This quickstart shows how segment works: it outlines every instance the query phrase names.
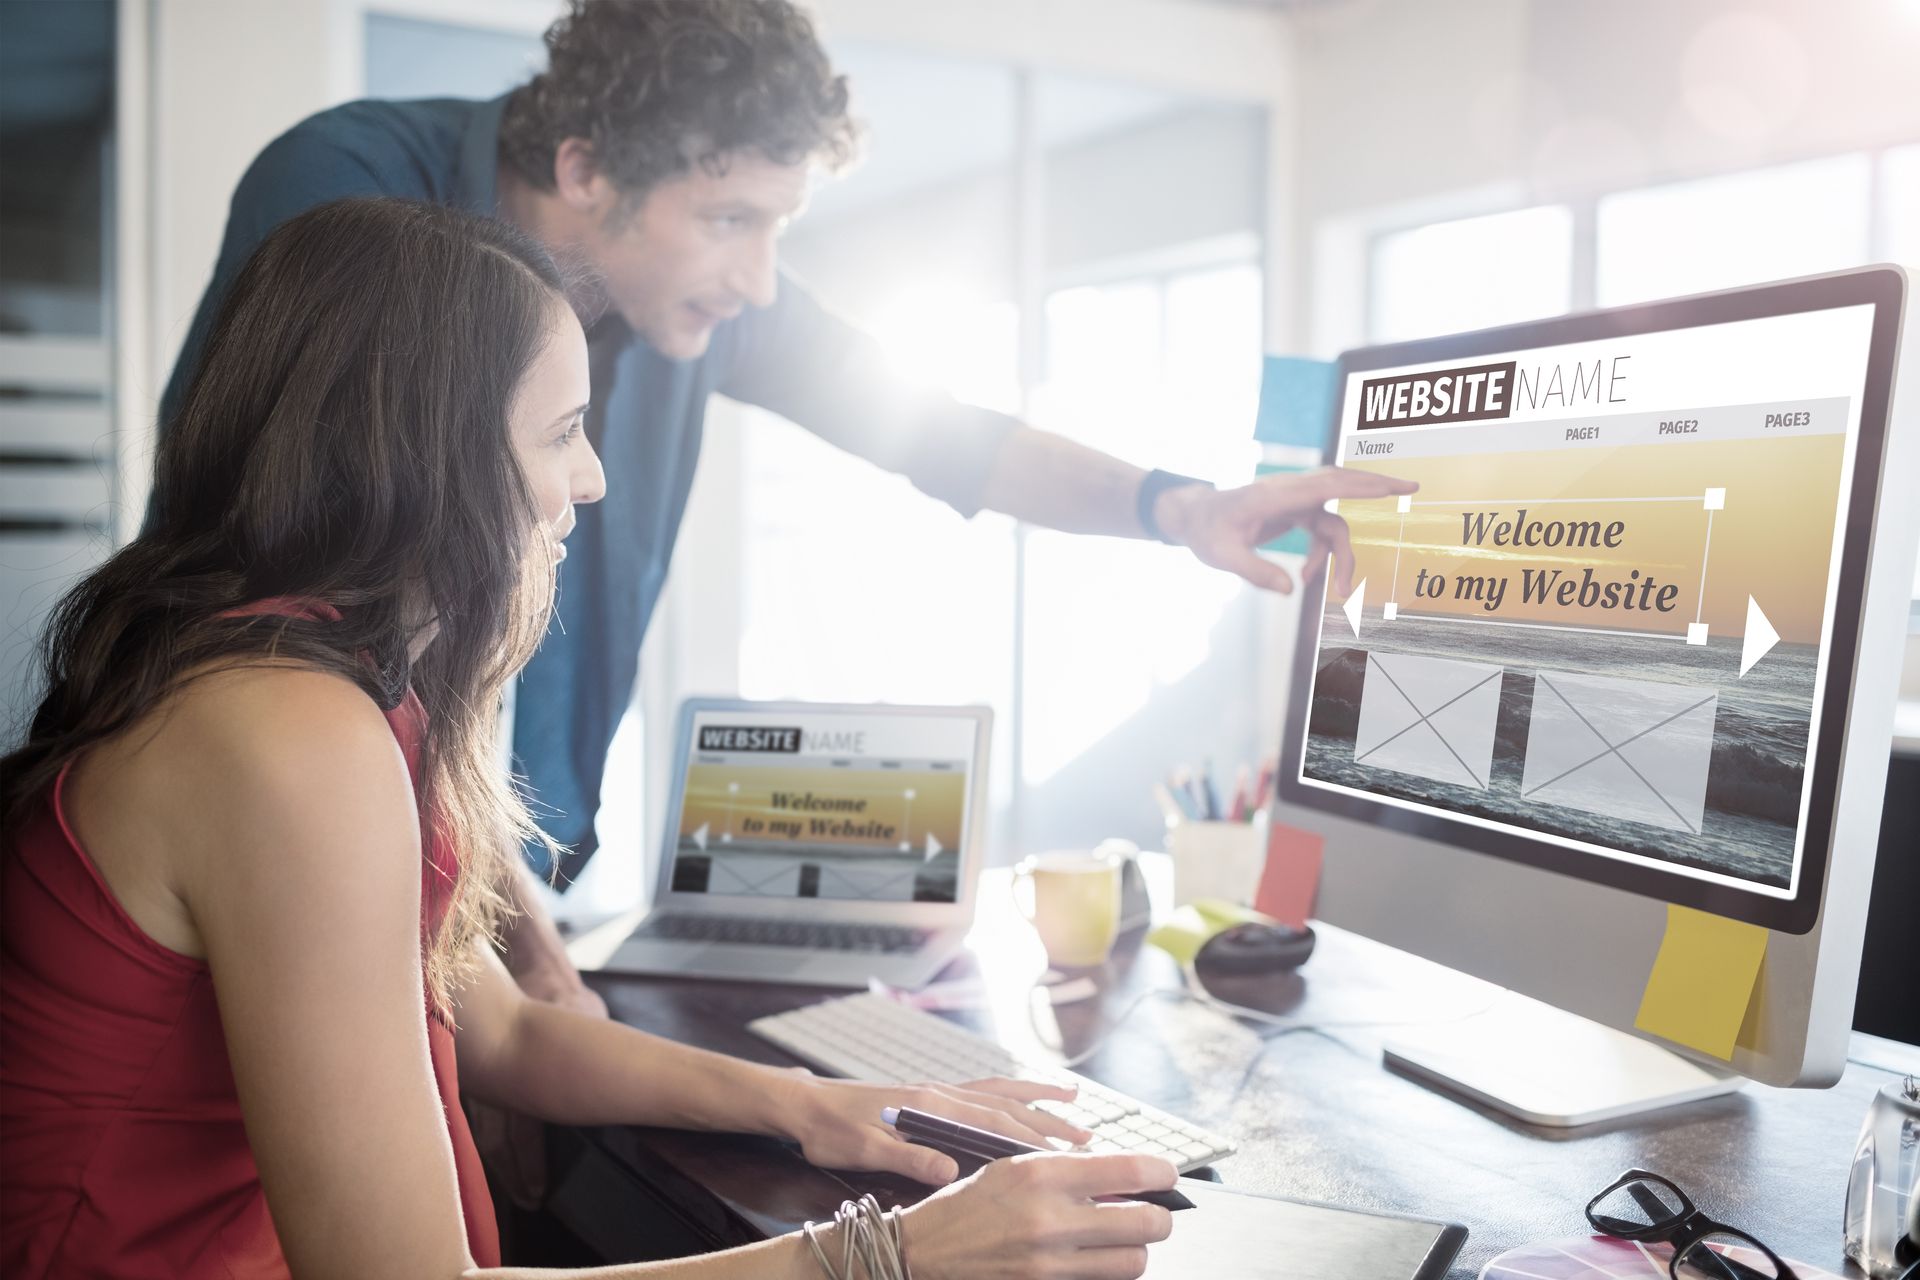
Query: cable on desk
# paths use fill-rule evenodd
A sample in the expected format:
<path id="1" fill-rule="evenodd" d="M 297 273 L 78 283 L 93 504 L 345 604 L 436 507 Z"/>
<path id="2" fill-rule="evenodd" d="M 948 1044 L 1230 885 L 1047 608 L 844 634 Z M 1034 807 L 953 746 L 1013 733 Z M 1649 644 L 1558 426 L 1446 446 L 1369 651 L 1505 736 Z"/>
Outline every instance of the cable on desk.
<path id="1" fill-rule="evenodd" d="M 1499 1001 L 1498 993 L 1478 1007 L 1460 1013 L 1443 1016 L 1409 1018 L 1324 1020 L 1291 1018 L 1228 1002 L 1205 990 L 1191 961 L 1181 966 L 1189 986 L 1178 993 L 1200 1004 L 1232 1017 L 1261 1023 L 1287 1031 L 1310 1031 L 1321 1032 L 1334 1030 L 1445 1025 L 1478 1016 L 1491 1010 Z"/>
<path id="2" fill-rule="evenodd" d="M 1137 993 L 1134 997 L 1118 1015 L 1111 1019 L 1091 1044 L 1080 1052 L 1069 1056 L 1064 1056 L 1058 1065 L 1062 1068 L 1072 1070 L 1084 1063 L 1104 1048 L 1115 1032 L 1146 1000 L 1153 996 L 1179 994 L 1174 990 L 1166 988 L 1149 988 Z M 1035 1017 L 1035 1002 L 1030 1000 L 1027 1007 L 1030 1026 L 1040 1042 L 1044 1043 L 1045 1038 Z"/>
<path id="3" fill-rule="evenodd" d="M 1191 960 L 1181 966 L 1186 985 L 1179 988 L 1153 987 L 1139 992 L 1106 1026 L 1088 1047 L 1073 1055 L 1063 1056 L 1057 1066 L 1072 1071 L 1101 1052 L 1124 1022 L 1151 996 L 1170 996 L 1188 1000 L 1229 1017 L 1259 1023 L 1284 1033 L 1299 1031 L 1321 1033 L 1338 1030 L 1439 1025 L 1463 1021 L 1489 1011 L 1498 1001 L 1498 994 L 1479 1007 L 1461 1013 L 1427 1018 L 1359 1019 L 1324 1020 L 1291 1018 L 1228 1002 L 1206 991 Z M 1034 1001 L 1027 1004 L 1028 1020 L 1038 1042 L 1047 1041 L 1035 1017 Z"/>

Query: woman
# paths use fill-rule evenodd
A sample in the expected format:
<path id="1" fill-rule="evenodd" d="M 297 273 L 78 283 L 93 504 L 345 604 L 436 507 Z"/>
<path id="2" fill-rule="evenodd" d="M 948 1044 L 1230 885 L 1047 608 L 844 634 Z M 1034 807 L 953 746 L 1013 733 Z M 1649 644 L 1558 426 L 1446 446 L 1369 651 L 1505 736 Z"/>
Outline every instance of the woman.
<path id="1" fill-rule="evenodd" d="M 522 997 L 488 946 L 514 850 L 535 831 L 494 761 L 493 707 L 540 637 L 575 503 L 599 499 L 604 480 L 581 425 L 589 390 L 584 338 L 544 252 L 501 224 L 400 201 L 344 201 L 299 215 L 268 237 L 238 279 L 157 464 L 155 521 L 63 601 L 47 640 L 47 692 L 24 743 L 3 762 L 5 938 L 0 939 L 0 1117 L 7 1131 L 0 1268 L 13 1275 L 441 1277 L 496 1274 L 498 1240 L 459 1096 L 462 1091 L 560 1123 L 628 1122 L 760 1132 L 793 1140 L 818 1164 L 891 1170 L 941 1184 L 957 1174 L 947 1157 L 897 1141 L 878 1119 L 883 1106 L 916 1105 L 1030 1140 L 1085 1135 L 1025 1104 L 1063 1092 L 1009 1081 L 902 1089 L 823 1080 L 698 1051 Z M 1138 1157 L 1056 1154 L 1001 1162 L 906 1211 L 901 1232 L 914 1276 L 1137 1275 L 1169 1224 L 1164 1209 L 1095 1198 L 1172 1185 L 1171 1167 Z M 820 1276 L 816 1253 L 797 1235 L 722 1254 L 594 1275 Z"/>

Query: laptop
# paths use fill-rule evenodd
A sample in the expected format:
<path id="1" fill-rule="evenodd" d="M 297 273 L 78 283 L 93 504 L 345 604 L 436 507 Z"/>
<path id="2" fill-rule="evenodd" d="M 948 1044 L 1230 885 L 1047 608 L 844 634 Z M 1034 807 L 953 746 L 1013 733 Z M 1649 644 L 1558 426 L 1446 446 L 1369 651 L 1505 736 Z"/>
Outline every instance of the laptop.
<path id="1" fill-rule="evenodd" d="M 992 715 L 987 708 L 761 702 L 698 698 L 682 704 L 654 907 L 603 968 L 618 972 L 726 978 L 832 987 L 866 987 L 872 977 L 903 988 L 923 985 L 955 956 L 973 921 L 976 877 L 984 858 L 987 761 Z"/>

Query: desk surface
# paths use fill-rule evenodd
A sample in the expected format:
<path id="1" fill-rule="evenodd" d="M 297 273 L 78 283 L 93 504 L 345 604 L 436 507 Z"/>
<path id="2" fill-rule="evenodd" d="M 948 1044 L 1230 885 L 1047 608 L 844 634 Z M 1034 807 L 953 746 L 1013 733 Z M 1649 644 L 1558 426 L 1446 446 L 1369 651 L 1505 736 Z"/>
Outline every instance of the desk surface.
<path id="1" fill-rule="evenodd" d="M 968 953 L 947 976 L 970 970 L 986 977 L 991 1007 L 946 1015 L 1022 1050 L 1050 1045 L 1055 1059 L 1097 1048 L 1080 1072 L 1238 1139 L 1239 1151 L 1215 1167 L 1218 1180 L 1246 1191 L 1464 1222 L 1471 1235 L 1450 1276 L 1468 1280 L 1497 1252 L 1531 1240 L 1581 1233 L 1586 1199 L 1625 1168 L 1642 1165 L 1670 1175 L 1716 1218 L 1756 1233 L 1783 1254 L 1845 1274 L 1839 1230 L 1849 1162 L 1871 1096 L 1920 1055 L 1876 1041 L 1883 1066 L 1857 1060 L 1830 1091 L 1788 1091 L 1751 1084 L 1739 1094 L 1573 1131 L 1538 1129 L 1500 1118 L 1390 1072 L 1381 1065 L 1382 1020 L 1465 1016 L 1485 1006 L 1489 987 L 1352 934 L 1324 927 L 1318 952 L 1298 976 L 1215 990 L 1221 997 L 1315 1023 L 1318 1029 L 1277 1032 L 1237 1021 L 1175 994 L 1183 981 L 1171 959 L 1130 934 L 1102 972 L 1098 998 L 1032 1015 L 1031 982 L 1043 965 L 1030 932 L 1001 912 L 984 910 Z M 913 1198 L 925 1190 L 899 1180 L 816 1171 L 788 1147 L 766 1140 L 632 1127 L 571 1133 L 557 1145 L 553 1214 L 612 1260 L 665 1255 L 609 1226 L 607 1177 L 624 1178 L 683 1227 L 691 1248 L 717 1248 L 795 1229 L 804 1219 L 826 1217 L 852 1187 Z M 841 993 L 806 988 L 593 974 L 615 1017 L 648 1031 L 759 1061 L 792 1066 L 792 1059 L 744 1030 L 748 1020 Z"/>

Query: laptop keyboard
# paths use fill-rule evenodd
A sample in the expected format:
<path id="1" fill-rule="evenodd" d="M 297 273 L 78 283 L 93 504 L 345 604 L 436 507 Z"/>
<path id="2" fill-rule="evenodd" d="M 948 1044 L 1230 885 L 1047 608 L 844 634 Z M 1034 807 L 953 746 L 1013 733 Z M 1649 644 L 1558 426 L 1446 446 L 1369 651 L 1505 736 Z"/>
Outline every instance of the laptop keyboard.
<path id="1" fill-rule="evenodd" d="M 1163 1156 L 1184 1172 L 1206 1166 L 1236 1150 L 1233 1140 L 1162 1111 L 1080 1075 L 1050 1065 L 1024 1062 L 999 1044 L 926 1011 L 911 1008 L 880 995 L 865 993 L 822 1002 L 748 1022 L 748 1030 L 817 1068 L 855 1079 L 881 1083 L 929 1082 L 958 1083 L 997 1075 L 1078 1086 L 1075 1102 L 1042 1102 L 1036 1105 L 1095 1133 L 1087 1149 L 1097 1152 L 1133 1152 Z"/>
<path id="2" fill-rule="evenodd" d="M 877 954 L 912 953 L 922 948 L 932 936 L 931 931 L 905 926 L 843 923 L 800 922 L 770 918 L 666 914 L 651 919 L 633 937 L 647 939 L 788 947 L 814 950 Z"/>

